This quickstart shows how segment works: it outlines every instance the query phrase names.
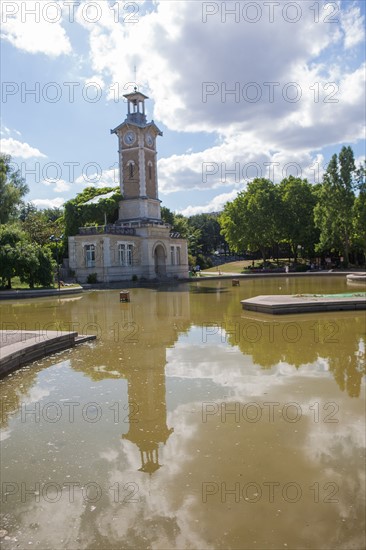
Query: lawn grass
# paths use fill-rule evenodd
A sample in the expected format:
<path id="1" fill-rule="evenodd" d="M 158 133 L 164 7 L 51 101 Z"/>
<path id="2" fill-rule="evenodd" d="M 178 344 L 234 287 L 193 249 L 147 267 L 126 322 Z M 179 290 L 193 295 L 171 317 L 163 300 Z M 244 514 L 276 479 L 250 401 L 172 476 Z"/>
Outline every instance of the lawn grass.
<path id="1" fill-rule="evenodd" d="M 31 290 L 28 284 L 26 283 L 22 283 L 19 278 L 20 277 L 15 277 L 11 279 L 12 287 L 11 289 L 1 288 L 0 287 L 0 291 L 2 290 L 6 291 L 7 290 Z M 52 286 L 45 287 L 43 286 L 38 286 L 36 284 L 32 290 L 47 290 L 58 289 L 58 285 L 56 281 Z M 77 287 L 81 286 L 78 284 L 73 284 L 69 286 L 68 287 L 68 288 L 73 287 Z"/>
<path id="2" fill-rule="evenodd" d="M 213 274 L 218 274 L 219 272 L 224 273 L 235 273 L 239 274 L 242 273 L 243 269 L 247 268 L 252 265 L 252 260 L 241 260 L 239 261 L 231 262 L 203 270 L 203 271 L 207 272 L 211 272 Z"/>
<path id="3" fill-rule="evenodd" d="M 238 261 L 230 262 L 224 264 L 207 269 L 202 271 L 208 272 L 214 274 L 218 274 L 220 271 L 222 274 L 229 273 L 235 273 L 239 274 L 243 273 L 245 269 L 247 269 L 253 265 L 252 260 L 242 260 Z M 288 263 L 289 260 L 281 259 L 278 266 L 276 261 L 270 259 L 269 261 L 273 267 L 283 267 Z M 254 260 L 254 268 L 261 269 L 263 265 L 263 261 L 261 260 Z M 304 260 L 298 259 L 299 263 L 300 263 Z"/>

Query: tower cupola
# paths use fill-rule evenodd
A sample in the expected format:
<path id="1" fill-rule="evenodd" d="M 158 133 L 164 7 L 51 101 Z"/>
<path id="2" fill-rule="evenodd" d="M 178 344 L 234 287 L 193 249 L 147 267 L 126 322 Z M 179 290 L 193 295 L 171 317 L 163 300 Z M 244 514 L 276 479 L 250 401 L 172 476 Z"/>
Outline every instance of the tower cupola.
<path id="1" fill-rule="evenodd" d="M 135 124 L 141 126 L 147 123 L 145 111 L 145 99 L 148 99 L 148 97 L 140 92 L 138 92 L 136 86 L 133 93 L 123 95 L 127 100 L 128 108 L 126 122 Z"/>

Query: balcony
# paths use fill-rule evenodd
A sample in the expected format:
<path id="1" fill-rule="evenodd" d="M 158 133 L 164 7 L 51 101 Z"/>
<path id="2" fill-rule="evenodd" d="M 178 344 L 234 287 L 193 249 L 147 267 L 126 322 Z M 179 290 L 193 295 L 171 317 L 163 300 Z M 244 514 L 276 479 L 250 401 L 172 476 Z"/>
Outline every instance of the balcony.
<path id="1" fill-rule="evenodd" d="M 79 235 L 97 235 L 104 234 L 125 235 L 135 235 L 135 228 L 129 227 L 122 227 L 117 225 L 111 224 L 99 226 L 81 227 L 79 229 Z"/>

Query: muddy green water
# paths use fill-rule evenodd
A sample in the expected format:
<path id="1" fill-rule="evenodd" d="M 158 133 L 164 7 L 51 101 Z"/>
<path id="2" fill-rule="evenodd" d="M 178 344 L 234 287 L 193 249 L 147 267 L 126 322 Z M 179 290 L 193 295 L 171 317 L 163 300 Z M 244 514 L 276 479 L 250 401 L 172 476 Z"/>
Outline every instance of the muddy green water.
<path id="1" fill-rule="evenodd" d="M 365 455 L 365 312 L 269 316 L 242 311 L 239 300 L 262 294 L 329 293 L 350 292 L 344 277 L 250 279 L 233 288 L 230 281 L 203 281 L 189 285 L 131 290 L 131 303 L 119 303 L 119 291 L 88 292 L 79 297 L 7 302 L 0 303 L 2 329 L 74 330 L 98 335 L 97 341 L 58 354 L 21 369 L 1 381 L 1 512 L 0 535 L 3 548 L 74 549 L 100 550 L 119 549 L 364 549 Z"/>

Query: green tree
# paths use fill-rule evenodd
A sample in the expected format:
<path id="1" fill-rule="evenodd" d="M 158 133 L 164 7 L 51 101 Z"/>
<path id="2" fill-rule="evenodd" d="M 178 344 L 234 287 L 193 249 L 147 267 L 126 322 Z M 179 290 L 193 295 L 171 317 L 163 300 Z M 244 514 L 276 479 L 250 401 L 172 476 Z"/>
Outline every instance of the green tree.
<path id="1" fill-rule="evenodd" d="M 199 230 L 201 235 L 200 240 L 200 247 L 204 255 L 210 255 L 217 249 L 224 245 L 224 239 L 220 232 L 221 230 L 218 218 L 219 217 L 212 214 L 203 213 L 201 214 L 195 215 L 188 218 L 188 223 L 189 227 Z"/>
<path id="2" fill-rule="evenodd" d="M 15 217 L 19 207 L 22 203 L 23 197 L 28 193 L 29 189 L 21 175 L 19 170 L 15 170 L 11 165 L 11 155 L 0 154 L 0 223 L 4 224 Z"/>
<path id="3" fill-rule="evenodd" d="M 177 214 L 173 213 L 173 220 L 172 231 L 179 233 L 181 237 L 187 239 L 188 253 L 192 256 L 196 257 L 201 251 L 201 231 L 194 227 L 190 226 L 189 219 L 181 214 Z"/>
<path id="4" fill-rule="evenodd" d="M 181 237 L 184 238 L 188 238 L 189 229 L 188 224 L 188 219 L 181 214 L 175 214 L 174 212 L 174 215 L 172 227 L 172 231 L 180 233 Z"/>
<path id="5" fill-rule="evenodd" d="M 317 249 L 320 251 L 335 251 L 342 252 L 344 259 L 344 265 L 348 267 L 349 261 L 349 255 L 352 243 L 353 225 L 353 208 L 355 197 L 356 172 L 352 148 L 343 146 L 338 156 L 334 153 L 327 167 L 319 194 L 319 201 L 314 210 L 314 218 L 316 227 L 320 230 L 320 237 Z"/>
<path id="6" fill-rule="evenodd" d="M 174 224 L 174 214 L 169 208 L 162 206 L 161 209 L 161 218 L 163 222 L 171 225 L 172 227 Z"/>
<path id="7" fill-rule="evenodd" d="M 16 253 L 17 257 L 16 266 L 16 273 L 20 278 L 21 282 L 29 284 L 30 288 L 34 288 L 35 285 L 50 286 L 53 284 L 53 275 L 54 263 L 50 249 L 30 242 L 19 242 L 16 246 Z"/>
<path id="8" fill-rule="evenodd" d="M 188 227 L 188 233 L 186 237 L 188 241 L 187 245 L 189 254 L 196 257 L 197 255 L 202 253 L 201 242 L 202 238 L 202 234 L 200 229 L 192 227 Z"/>
<path id="9" fill-rule="evenodd" d="M 274 244 L 278 239 L 279 231 L 278 231 L 280 211 L 280 199 L 278 189 L 271 181 L 263 178 L 257 178 L 247 185 L 247 190 L 239 193 L 237 198 L 233 201 L 225 205 L 224 210 L 219 219 L 222 232 L 231 249 L 237 253 L 241 253 L 245 250 L 256 251 L 260 250 L 263 260 L 266 261 L 266 249 Z"/>
<path id="10" fill-rule="evenodd" d="M 22 228 L 27 234 L 31 242 L 43 245 L 48 244 L 50 236 L 54 234 L 60 234 L 63 232 L 62 225 L 61 226 L 57 219 L 53 221 L 49 219 L 45 211 L 36 210 L 35 212 L 31 212 L 27 215 L 22 223 Z"/>
<path id="11" fill-rule="evenodd" d="M 22 222 L 26 220 L 28 216 L 29 216 L 38 212 L 37 208 L 33 203 L 29 202 L 22 204 L 20 208 L 19 209 L 19 213 L 18 217 Z"/>
<path id="12" fill-rule="evenodd" d="M 56 222 L 56 223 L 60 224 L 63 222 L 64 210 L 62 207 L 53 207 L 51 208 L 46 208 L 42 210 L 43 213 L 47 219 L 48 220 L 52 222 Z"/>
<path id="13" fill-rule="evenodd" d="M 27 241 L 27 235 L 17 226 L 8 224 L 0 226 L 0 270 L 1 286 L 11 289 L 11 278 L 17 275 L 19 252 L 18 245 Z"/>
<path id="14" fill-rule="evenodd" d="M 67 249 L 67 236 L 58 244 L 58 251 L 56 244 L 50 241 L 51 235 L 59 236 L 65 233 L 63 209 L 59 208 L 51 208 L 39 210 L 31 203 L 27 203 L 21 208 L 19 217 L 21 221 L 21 227 L 27 235 L 30 242 L 41 245 L 42 247 L 47 246 L 52 252 L 53 257 L 56 261 L 58 256 L 60 260 L 64 256 Z"/>
<path id="15" fill-rule="evenodd" d="M 90 187 L 86 188 L 74 198 L 65 203 L 64 208 L 65 236 L 77 235 L 79 227 L 93 224 L 100 225 L 104 225 L 105 221 L 112 223 L 118 219 L 118 209 L 119 203 L 122 199 L 118 186 L 113 188 L 107 187 L 103 188 Z M 89 201 L 99 196 L 114 191 L 114 194 L 107 198 L 101 198 L 98 202 L 86 204 Z"/>
<path id="16" fill-rule="evenodd" d="M 17 225 L 6 224 L 0 227 L 0 270 L 1 286 L 11 289 L 11 279 L 16 276 L 19 276 L 22 282 L 27 282 L 32 289 L 35 285 L 50 286 L 53 281 L 53 275 L 54 263 L 52 259 L 51 251 L 48 246 L 42 246 L 36 243 L 30 241 L 29 236 Z"/>
<path id="17" fill-rule="evenodd" d="M 279 225 L 281 239 L 289 244 L 295 262 L 297 261 L 298 247 L 301 246 L 311 251 L 315 242 L 318 240 L 318 232 L 315 227 L 313 211 L 317 201 L 316 196 L 307 180 L 304 180 L 291 176 L 281 181 L 279 185 L 279 190 L 281 202 L 281 215 L 279 219 L 280 227 Z"/>
<path id="18" fill-rule="evenodd" d="M 358 190 L 358 195 L 354 201 L 353 210 L 353 224 L 355 244 L 360 248 L 366 257 L 366 162 L 364 166 L 360 166 L 356 173 L 357 186 Z"/>

